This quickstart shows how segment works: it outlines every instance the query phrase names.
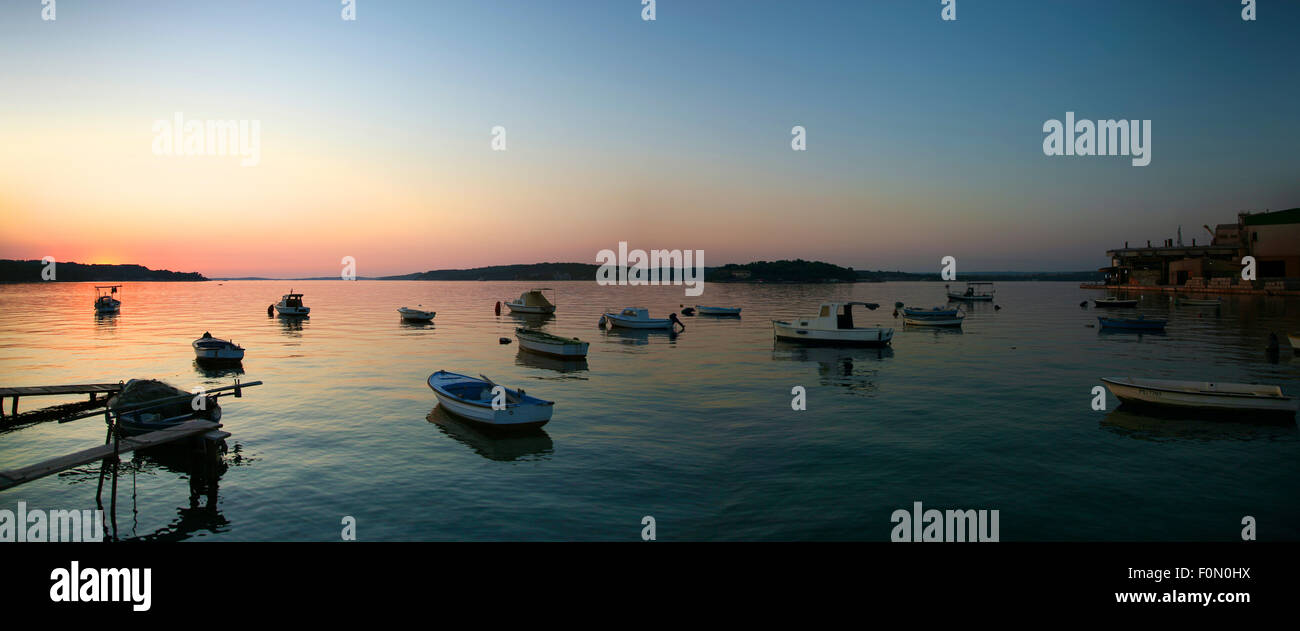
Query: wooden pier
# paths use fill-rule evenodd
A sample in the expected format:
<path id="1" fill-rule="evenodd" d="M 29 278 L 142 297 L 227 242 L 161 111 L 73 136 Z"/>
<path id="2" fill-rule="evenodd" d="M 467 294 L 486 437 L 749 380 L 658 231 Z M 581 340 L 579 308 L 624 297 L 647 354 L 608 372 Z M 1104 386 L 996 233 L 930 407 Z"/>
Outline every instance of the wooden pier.
<path id="1" fill-rule="evenodd" d="M 187 421 L 171 427 L 131 437 L 123 437 L 119 440 L 48 460 L 22 468 L 0 472 L 0 491 L 53 474 L 93 462 L 113 458 L 119 454 L 170 443 L 174 441 L 190 437 L 201 437 L 207 440 L 219 441 L 229 436 L 229 433 L 220 431 L 221 423 L 198 419 Z"/>
<path id="2" fill-rule="evenodd" d="M 99 394 L 111 395 L 121 391 L 123 383 L 112 383 L 110 384 L 89 384 L 17 387 L 0 387 L 0 419 L 4 419 L 4 398 L 8 397 L 12 398 L 11 414 L 17 416 L 19 397 L 89 394 L 90 401 L 94 401 Z"/>

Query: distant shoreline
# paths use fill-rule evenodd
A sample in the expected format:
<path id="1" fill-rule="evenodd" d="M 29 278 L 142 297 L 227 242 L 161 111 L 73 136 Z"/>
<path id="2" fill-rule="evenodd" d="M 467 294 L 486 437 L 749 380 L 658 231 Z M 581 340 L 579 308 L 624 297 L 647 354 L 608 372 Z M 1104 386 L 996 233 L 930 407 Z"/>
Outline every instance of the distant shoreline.
<path id="1" fill-rule="evenodd" d="M 710 283 L 775 284 L 813 284 L 907 282 L 944 282 L 938 273 L 857 270 L 823 262 L 799 260 L 762 261 L 705 268 L 704 281 Z M 401 281 L 405 280 L 531 282 L 595 281 L 599 268 L 596 264 L 578 263 L 534 263 L 459 269 L 446 269 L 398 275 L 357 277 L 357 280 Z M 83 264 L 74 262 L 57 262 L 55 277 L 48 282 L 175 282 L 298 281 L 343 280 L 340 276 L 277 278 L 251 276 L 210 278 L 196 272 L 177 272 L 169 270 L 153 270 L 140 265 Z M 976 272 L 961 274 L 957 280 L 947 282 L 985 281 L 1008 282 L 1035 281 L 1077 282 L 1100 281 L 1104 276 L 1098 271 L 1038 272 Z M 0 260 L 0 283 L 47 282 L 42 276 L 46 264 L 38 260 Z M 660 277 L 671 278 L 672 270 L 664 269 Z"/>

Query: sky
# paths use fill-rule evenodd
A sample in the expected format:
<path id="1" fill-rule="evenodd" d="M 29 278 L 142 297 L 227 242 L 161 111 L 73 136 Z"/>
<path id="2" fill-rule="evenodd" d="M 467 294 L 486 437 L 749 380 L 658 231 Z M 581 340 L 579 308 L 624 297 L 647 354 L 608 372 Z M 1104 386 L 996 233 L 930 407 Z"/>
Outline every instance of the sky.
<path id="1" fill-rule="evenodd" d="M 823 260 L 856 268 L 934 272 L 949 255 L 966 271 L 1096 270 L 1122 242 L 1205 237 L 1200 225 L 1232 222 L 1238 211 L 1300 207 L 1300 3 L 1260 0 L 1255 21 L 1243 21 L 1238 0 L 956 1 L 956 21 L 941 20 L 941 0 L 657 0 L 654 21 L 642 20 L 642 0 L 356 0 L 356 20 L 343 20 L 336 0 L 219 1 L 57 0 L 55 20 L 42 20 L 42 0 L 5 0 L 0 15 L 0 258 L 137 264 L 215 276 L 334 276 L 350 256 L 361 276 L 544 261 L 595 262 L 596 252 L 617 247 L 704 250 L 706 265 L 790 258 Z M 1044 156 L 1044 123 L 1069 111 L 1081 119 L 1151 120 L 1151 163 L 1135 168 L 1127 156 Z M 258 122 L 258 164 L 242 167 L 240 156 L 159 155 L 157 122 L 180 112 L 184 119 Z M 806 151 L 791 150 L 793 126 L 806 129 Z M 495 127 L 504 128 L 505 151 L 493 150 Z"/>

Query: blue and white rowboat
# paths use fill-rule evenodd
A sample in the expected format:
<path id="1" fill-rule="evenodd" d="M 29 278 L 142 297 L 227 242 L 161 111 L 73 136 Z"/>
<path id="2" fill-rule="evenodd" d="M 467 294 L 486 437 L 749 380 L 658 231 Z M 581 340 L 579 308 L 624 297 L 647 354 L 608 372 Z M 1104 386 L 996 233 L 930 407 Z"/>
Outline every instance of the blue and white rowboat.
<path id="1" fill-rule="evenodd" d="M 487 379 L 481 379 L 441 370 L 429 375 L 428 385 L 435 393 L 442 408 L 451 414 L 498 429 L 518 430 L 542 427 L 552 416 L 554 402 L 527 395 L 521 390 L 504 388 L 504 404 L 499 410 L 493 407 L 494 394 L 493 389 L 497 384 Z"/>

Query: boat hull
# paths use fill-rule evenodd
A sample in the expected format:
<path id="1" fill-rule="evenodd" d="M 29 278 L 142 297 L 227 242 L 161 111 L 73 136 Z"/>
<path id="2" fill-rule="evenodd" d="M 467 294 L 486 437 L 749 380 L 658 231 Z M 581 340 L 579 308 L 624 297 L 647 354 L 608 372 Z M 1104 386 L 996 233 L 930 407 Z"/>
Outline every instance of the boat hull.
<path id="1" fill-rule="evenodd" d="M 1218 299 L 1209 300 L 1205 299 L 1193 299 L 1181 298 L 1177 300 L 1177 304 L 1184 306 L 1220 306 L 1223 302 Z"/>
<path id="2" fill-rule="evenodd" d="M 290 316 L 308 316 L 310 312 L 310 307 L 286 307 L 276 304 L 275 309 L 279 315 Z"/>
<path id="3" fill-rule="evenodd" d="M 538 315 L 551 314 L 556 311 L 556 306 L 545 306 L 525 305 L 516 303 L 506 302 L 505 304 L 511 313 L 515 313 L 531 315 Z"/>
<path id="4" fill-rule="evenodd" d="M 644 320 L 629 318 L 616 314 L 606 313 L 604 316 L 611 326 L 632 329 L 641 329 L 645 330 L 662 329 L 671 329 L 673 325 L 672 321 L 668 319 L 648 319 Z"/>
<path id="5" fill-rule="evenodd" d="M 952 293 L 948 293 L 948 300 L 953 301 L 982 302 L 990 302 L 995 298 L 991 295 L 985 295 L 967 296 L 963 294 Z"/>
<path id="6" fill-rule="evenodd" d="M 1098 317 L 1098 320 L 1101 327 L 1107 329 L 1115 329 L 1139 331 L 1164 331 L 1167 321 L 1165 320 L 1146 320 L 1118 319 Z"/>
<path id="7" fill-rule="evenodd" d="M 1225 414 L 1230 413 L 1246 413 L 1260 415 L 1294 417 L 1298 406 L 1294 399 L 1280 395 L 1280 390 L 1275 387 L 1253 386 L 1249 384 L 1220 384 L 1197 382 L 1184 382 L 1161 380 L 1142 380 L 1103 378 L 1102 382 L 1124 405 L 1164 409 Z M 1278 396 L 1265 392 L 1269 387 L 1276 392 Z M 1258 394 L 1248 394 L 1253 388 Z"/>
<path id="8" fill-rule="evenodd" d="M 203 349 L 195 348 L 196 359 L 201 362 L 240 362 L 244 357 L 244 352 L 242 349 L 238 350 L 220 349 Z"/>
<path id="9" fill-rule="evenodd" d="M 532 353 L 565 359 L 581 359 L 587 356 L 589 348 L 589 343 L 580 341 L 558 342 L 534 338 L 524 334 L 516 334 L 521 349 Z"/>
<path id="10" fill-rule="evenodd" d="M 696 312 L 700 315 L 727 316 L 739 316 L 743 308 L 709 307 L 709 306 L 695 305 Z"/>
<path id="11" fill-rule="evenodd" d="M 830 330 L 795 326 L 783 321 L 773 321 L 774 334 L 777 339 L 792 342 L 811 345 L 878 346 L 887 346 L 892 342 L 893 329 L 880 327 Z"/>
<path id="12" fill-rule="evenodd" d="M 904 317 L 904 321 L 907 325 L 914 326 L 943 327 L 959 327 L 962 325 L 964 318 L 941 317 Z"/>
<path id="13" fill-rule="evenodd" d="M 402 318 L 402 319 L 412 321 L 432 321 L 436 315 L 436 312 L 426 311 L 406 308 L 397 309 Z"/>

